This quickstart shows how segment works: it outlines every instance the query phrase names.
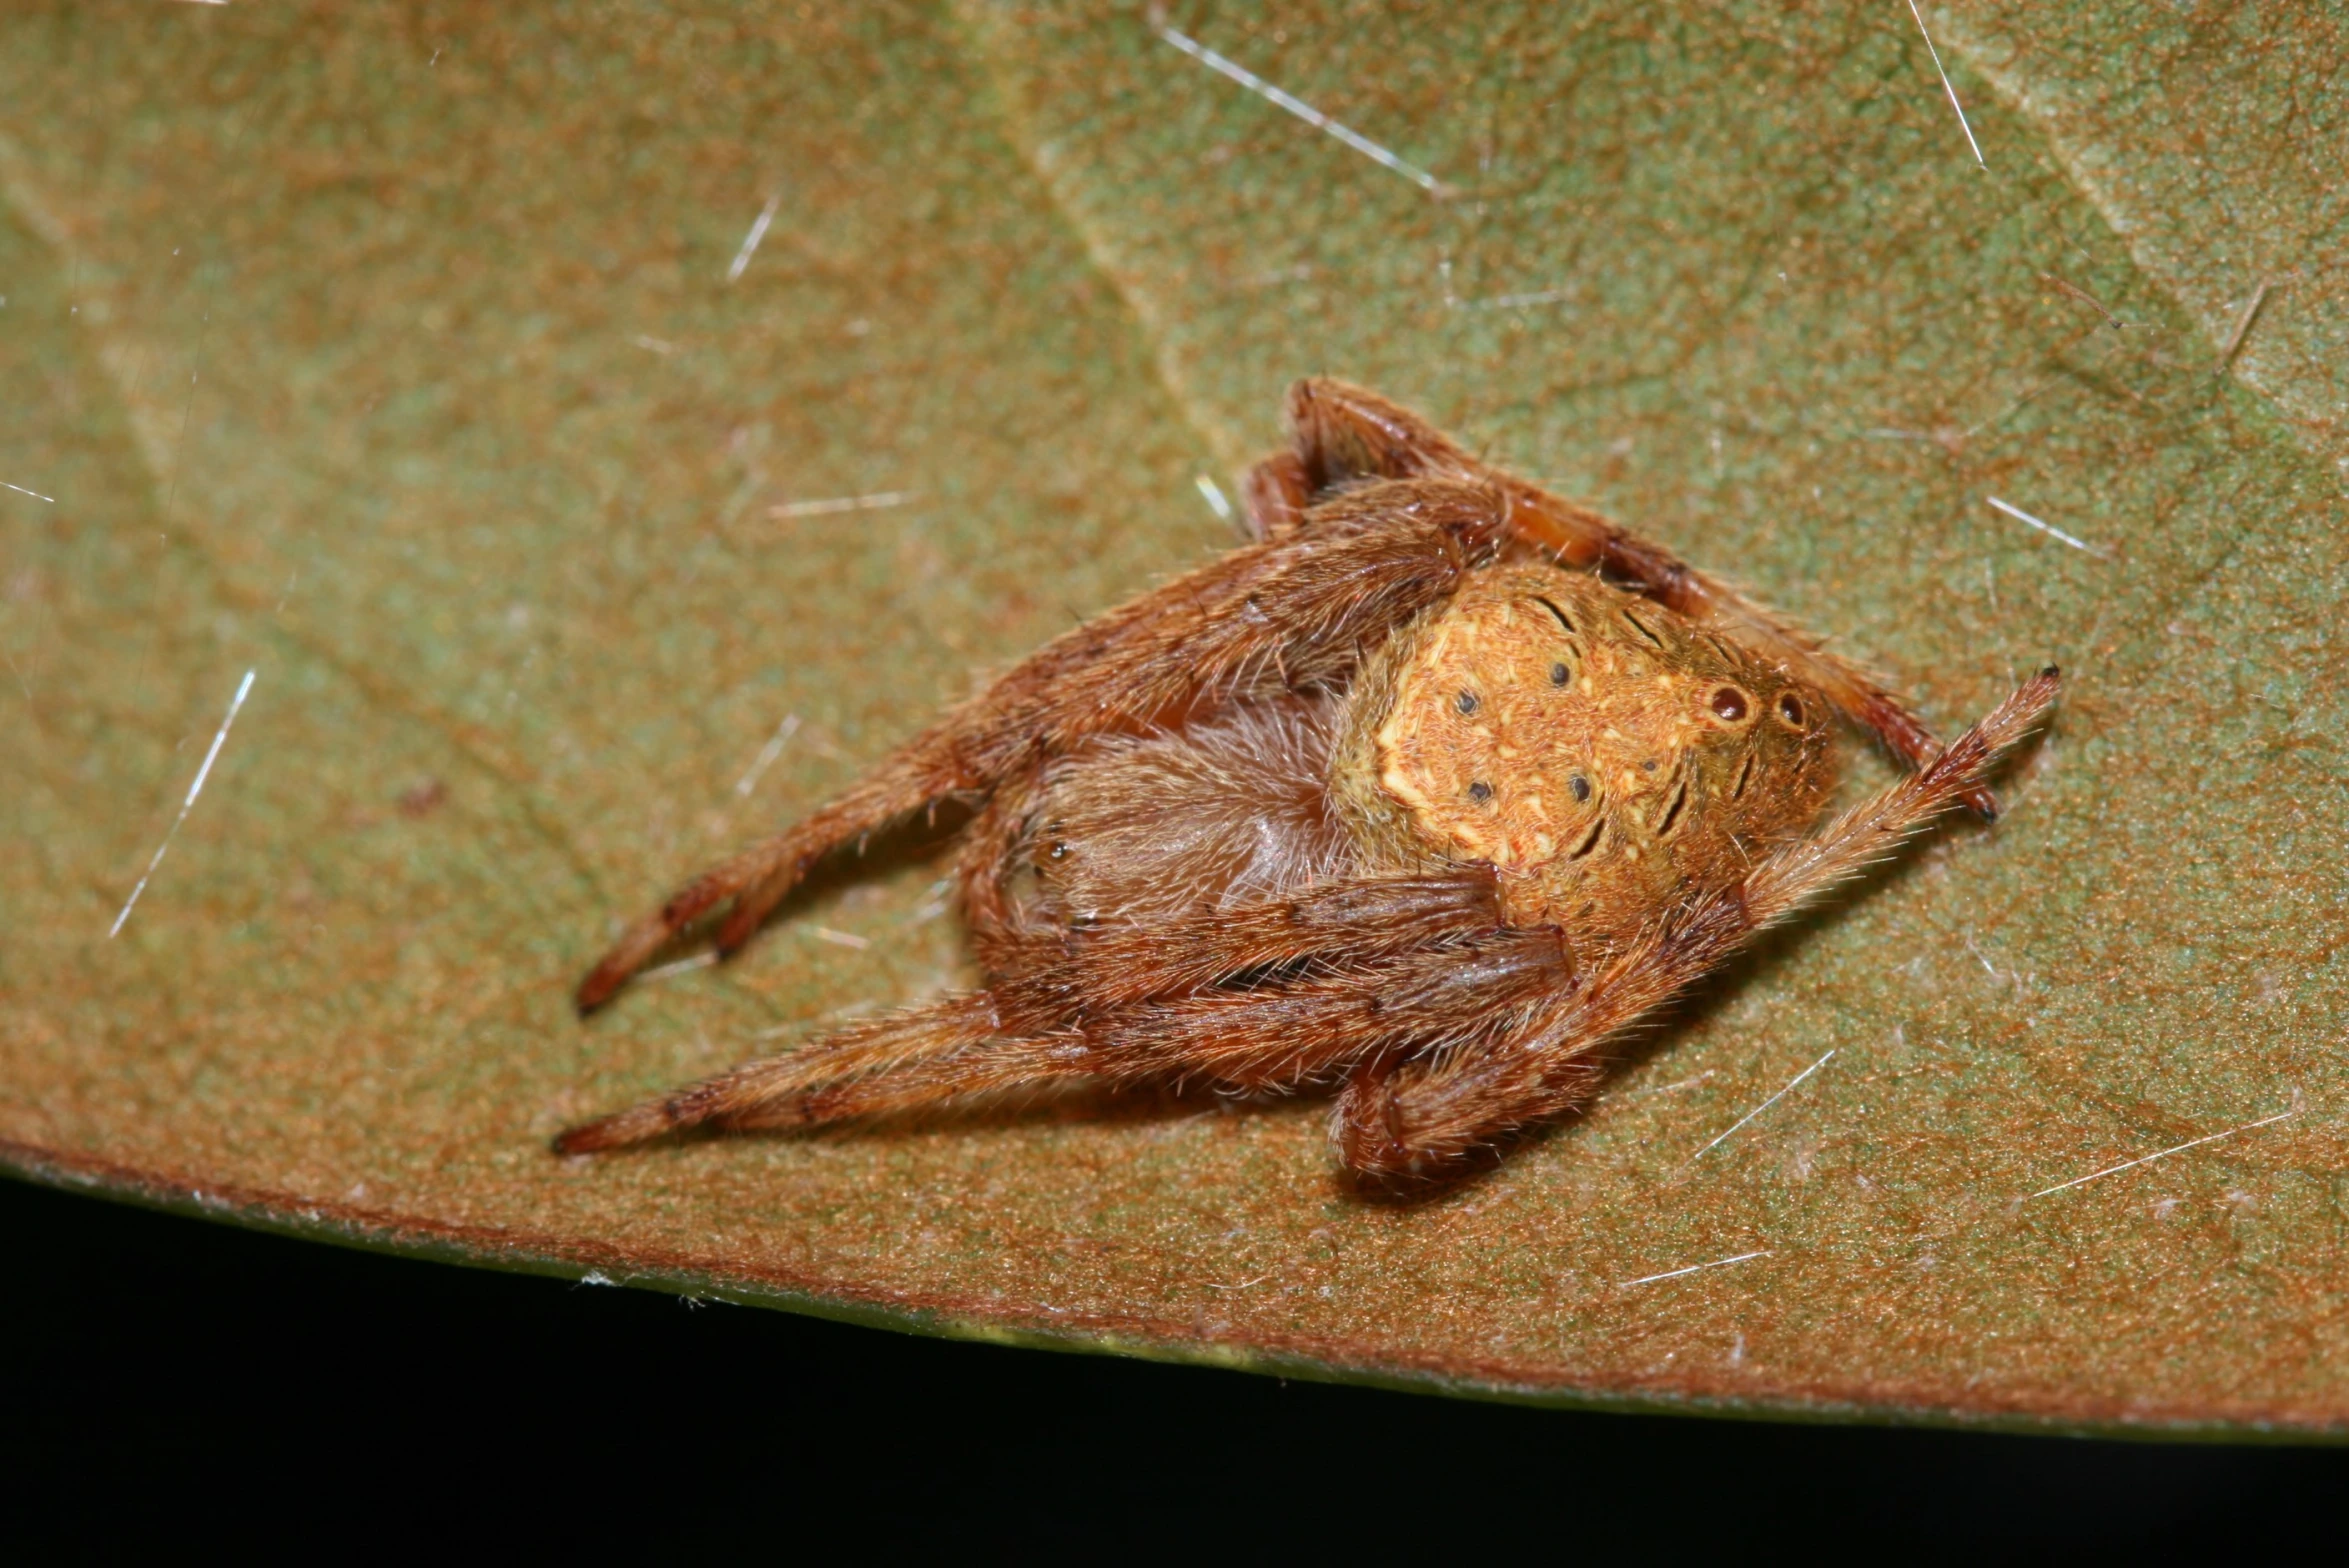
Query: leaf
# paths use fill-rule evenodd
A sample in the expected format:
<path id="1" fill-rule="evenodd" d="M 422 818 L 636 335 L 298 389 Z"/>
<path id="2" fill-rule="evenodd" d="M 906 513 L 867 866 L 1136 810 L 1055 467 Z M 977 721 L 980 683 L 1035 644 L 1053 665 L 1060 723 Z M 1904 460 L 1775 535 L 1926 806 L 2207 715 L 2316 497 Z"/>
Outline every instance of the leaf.
<path id="1" fill-rule="evenodd" d="M 2343 1307 L 2344 686 L 2338 181 L 2334 22 L 2302 13 L 1928 10 L 1964 129 L 1907 8 L 1481 7 L 1427 15 L 872 8 L 802 17 L 720 3 L 565 10 L 16 7 L 0 25 L 0 481 L 5 562 L 0 1157 L 21 1174 L 362 1245 L 694 1290 L 917 1328 L 1554 1401 L 2215 1431 L 2330 1428 L 2349 1418 Z M 1961 826 L 1717 984 L 1589 1112 L 1434 1203 L 1365 1204 L 1332 1178 L 1315 1106 L 1140 1105 L 557 1162 L 544 1141 L 561 1123 L 766 1049 L 811 1021 L 933 994 L 967 971 L 920 854 L 826 885 L 731 965 L 672 973 L 583 1027 L 564 991 L 612 931 L 687 872 L 835 790 L 973 678 L 1226 540 L 1200 489 L 1273 442 L 1284 381 L 1323 370 L 1379 386 L 1515 465 L 1596 501 L 1881 663 L 1953 729 L 2049 658 L 2071 676 L 2058 728 L 2010 779 L 1996 829 Z M 1430 192 L 1205 62 L 1212 50 L 1444 185 Z M 246 670 L 253 684 L 174 828 Z"/>

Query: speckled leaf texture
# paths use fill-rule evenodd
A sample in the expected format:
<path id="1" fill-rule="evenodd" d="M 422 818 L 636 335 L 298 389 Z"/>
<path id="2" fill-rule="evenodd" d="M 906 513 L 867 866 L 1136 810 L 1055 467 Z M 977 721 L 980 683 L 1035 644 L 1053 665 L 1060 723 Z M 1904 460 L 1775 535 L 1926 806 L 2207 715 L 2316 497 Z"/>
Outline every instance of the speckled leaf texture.
<path id="1" fill-rule="evenodd" d="M 1947 5 L 1908 5 L 1018 6 L 19 4 L 0 27 L 0 807 L 0 1158 L 18 1174 L 357 1245 L 722 1296 L 915 1328 L 1557 1403 L 2210 1434 L 2339 1432 L 2349 1421 L 2345 1032 L 2349 251 L 2342 13 L 2326 7 Z M 1229 541 L 1203 490 L 1276 441 L 1281 387 L 1309 372 L 1360 380 L 1739 581 L 1888 670 L 1948 729 L 2050 659 L 2072 677 L 2057 726 L 2007 777 L 2005 820 L 1950 829 L 1738 967 L 1621 1063 L 1592 1110 L 1433 1202 L 1367 1203 L 1333 1175 L 1318 1104 L 1149 1099 L 559 1162 L 545 1140 L 562 1123 L 969 976 L 933 852 L 913 843 L 815 889 L 735 963 L 670 973 L 583 1026 L 565 990 L 615 930 L 691 870 L 820 801 L 987 670 Z M 252 688 L 135 909 L 108 934 L 178 815 L 247 670 Z M 1210 50 L 1388 153 L 1383 164 L 1201 58 Z"/>

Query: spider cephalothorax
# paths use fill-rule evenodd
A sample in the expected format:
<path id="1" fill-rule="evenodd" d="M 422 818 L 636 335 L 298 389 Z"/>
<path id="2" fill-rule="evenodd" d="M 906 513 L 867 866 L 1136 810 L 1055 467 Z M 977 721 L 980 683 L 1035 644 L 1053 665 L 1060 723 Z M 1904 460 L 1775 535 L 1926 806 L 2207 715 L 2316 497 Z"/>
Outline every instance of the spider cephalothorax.
<path id="1" fill-rule="evenodd" d="M 949 797 L 973 804 L 957 875 L 984 988 L 845 1029 L 562 1135 L 566 1153 L 606 1148 L 689 1127 L 800 1127 L 1063 1081 L 1201 1080 L 1241 1090 L 1339 1086 L 1334 1141 L 1350 1169 L 1383 1178 L 1434 1174 L 1588 1095 L 1595 1047 L 1635 1023 L 1749 939 L 1962 801 L 1988 814 L 1985 771 L 2053 706 L 2057 673 L 2045 669 L 1945 751 L 1888 690 L 1753 604 L 1596 515 L 1479 462 L 1397 406 L 1337 382 L 1303 382 L 1291 391 L 1292 449 L 1260 463 L 1246 486 L 1254 543 L 1063 636 L 963 704 L 797 828 L 702 876 L 626 935 L 579 988 L 582 1009 L 598 1007 L 663 944 L 729 901 L 717 942 L 731 951 L 827 853 Z M 1836 715 L 1873 733 L 1910 774 L 1822 827 L 1816 823 L 1837 774 L 1829 721 Z"/>

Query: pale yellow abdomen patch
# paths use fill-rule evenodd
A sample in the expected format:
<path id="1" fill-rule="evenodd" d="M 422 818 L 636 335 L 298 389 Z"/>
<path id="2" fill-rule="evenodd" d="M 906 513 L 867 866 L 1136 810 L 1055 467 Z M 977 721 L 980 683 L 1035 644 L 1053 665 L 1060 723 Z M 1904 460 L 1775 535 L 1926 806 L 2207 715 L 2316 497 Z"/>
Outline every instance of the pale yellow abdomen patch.
<path id="1" fill-rule="evenodd" d="M 1816 813 L 1833 774 L 1821 702 L 1782 674 L 1656 606 L 1587 575 L 1541 566 L 1510 566 L 1481 576 L 1420 630 L 1393 673 L 1389 705 L 1370 735 L 1369 770 L 1425 847 L 1448 859 L 1486 862 L 1502 873 L 1513 908 L 1548 912 L 1597 928 L 1637 924 L 1678 880 L 1712 881 L 1746 863 L 1749 847 L 1798 828 Z"/>

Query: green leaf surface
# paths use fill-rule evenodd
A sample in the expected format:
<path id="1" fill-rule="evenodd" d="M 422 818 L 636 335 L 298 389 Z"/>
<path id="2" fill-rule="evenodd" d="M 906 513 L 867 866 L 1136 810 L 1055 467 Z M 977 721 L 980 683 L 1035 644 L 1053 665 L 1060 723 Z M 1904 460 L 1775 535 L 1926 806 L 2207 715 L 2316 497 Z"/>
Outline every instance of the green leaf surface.
<path id="1" fill-rule="evenodd" d="M 2345 1033 L 2344 256 L 2340 16 L 2320 9 L 1937 6 L 1926 11 L 1964 126 L 1908 6 L 915 8 L 80 5 L 59 0 L 0 20 L 0 483 L 1 575 L 0 1158 L 20 1173 L 376 1247 L 688 1289 L 917 1327 L 1558 1401 L 2171 1431 L 2335 1430 L 2349 1420 Z M 671 973 L 582 1026 L 565 991 L 611 933 L 688 872 L 820 801 L 985 671 L 1228 541 L 1201 491 L 1274 442 L 1283 383 L 1325 371 L 1368 384 L 1737 580 L 1884 667 L 1950 730 L 2051 658 L 2072 677 L 2057 728 L 2010 777 L 2000 825 L 1960 826 L 1719 981 L 1578 1118 L 1432 1203 L 1365 1203 L 1334 1178 L 1316 1105 L 1151 1101 L 556 1161 L 554 1129 L 857 1011 L 923 998 L 968 977 L 934 861 L 911 849 L 815 890 L 734 964 Z M 1212 50 L 1441 184 L 1434 192 L 1202 60 Z M 253 685 L 175 829 L 246 671 Z"/>

